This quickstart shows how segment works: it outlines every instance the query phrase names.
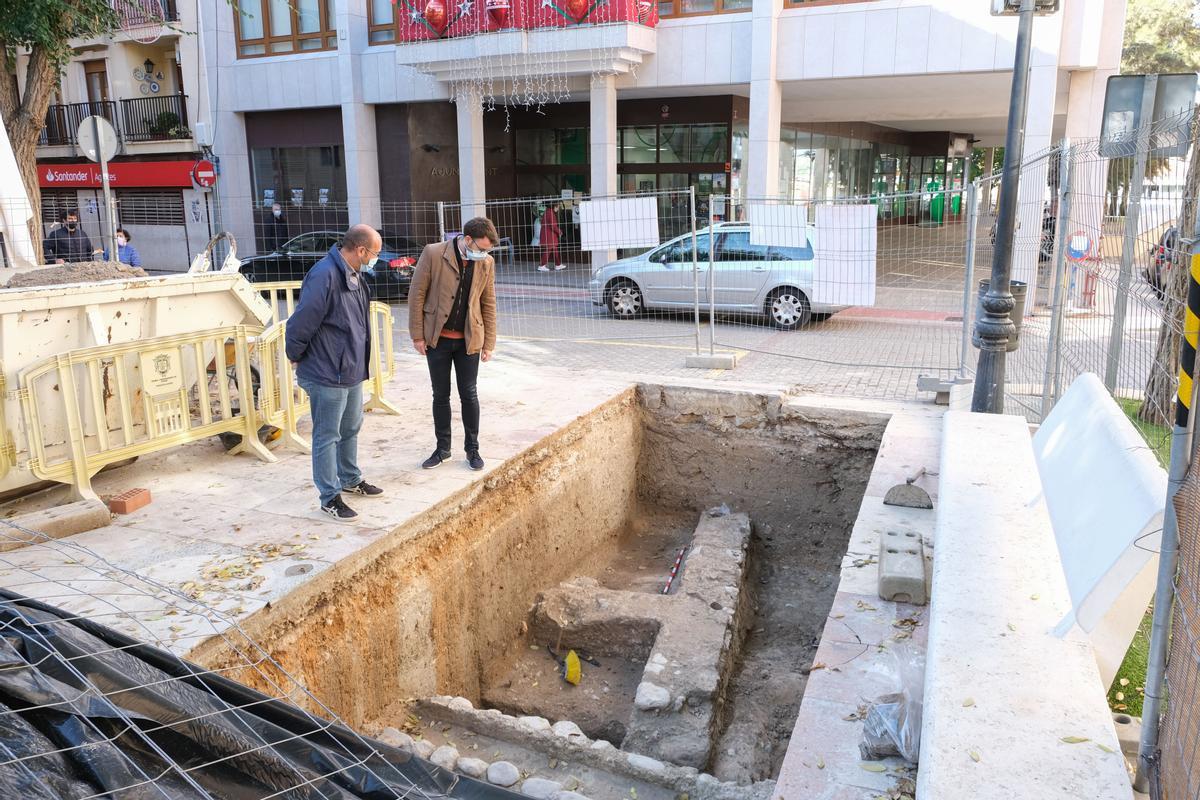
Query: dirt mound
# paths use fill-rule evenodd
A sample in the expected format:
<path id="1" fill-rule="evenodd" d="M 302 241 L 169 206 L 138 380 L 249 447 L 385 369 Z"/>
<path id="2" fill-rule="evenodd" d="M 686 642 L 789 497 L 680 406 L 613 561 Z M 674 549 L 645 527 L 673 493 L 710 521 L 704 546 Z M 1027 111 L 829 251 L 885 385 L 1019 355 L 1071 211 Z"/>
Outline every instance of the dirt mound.
<path id="1" fill-rule="evenodd" d="M 117 280 L 148 276 L 144 270 L 121 263 L 102 261 L 87 261 L 55 266 L 14 275 L 7 284 L 7 288 L 33 287 Z"/>

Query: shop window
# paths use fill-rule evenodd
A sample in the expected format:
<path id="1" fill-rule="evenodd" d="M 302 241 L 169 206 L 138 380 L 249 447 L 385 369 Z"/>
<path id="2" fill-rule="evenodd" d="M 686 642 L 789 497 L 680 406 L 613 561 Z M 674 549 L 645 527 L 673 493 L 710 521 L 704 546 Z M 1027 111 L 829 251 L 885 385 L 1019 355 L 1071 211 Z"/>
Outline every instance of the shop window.
<path id="1" fill-rule="evenodd" d="M 285 209 L 306 208 L 319 209 L 341 207 L 346 203 L 345 171 L 340 144 L 314 146 L 270 148 L 252 148 L 251 156 L 256 202 L 266 209 L 274 202 L 279 202 Z"/>
<path id="2" fill-rule="evenodd" d="M 659 0 L 659 17 L 684 16 L 725 13 L 748 12 L 752 7 L 752 0 Z"/>
<path id="3" fill-rule="evenodd" d="M 672 164 L 689 163 L 722 163 L 729 160 L 729 127 L 724 124 L 692 124 L 631 127 L 621 128 L 620 163 L 627 164 L 652 163 Z"/>
<path id="4" fill-rule="evenodd" d="M 114 191 L 119 223 L 123 226 L 148 226 L 185 225 L 183 196 L 181 190 L 144 190 L 127 189 Z"/>
<path id="5" fill-rule="evenodd" d="M 245 0 L 236 6 L 235 18 L 239 57 L 244 58 L 337 49 L 336 24 L 336 0 Z"/>
<path id="6" fill-rule="evenodd" d="M 588 133 L 586 128 L 534 128 L 517 131 L 517 163 L 524 165 L 538 165 L 549 166 L 565 164 L 588 164 Z"/>

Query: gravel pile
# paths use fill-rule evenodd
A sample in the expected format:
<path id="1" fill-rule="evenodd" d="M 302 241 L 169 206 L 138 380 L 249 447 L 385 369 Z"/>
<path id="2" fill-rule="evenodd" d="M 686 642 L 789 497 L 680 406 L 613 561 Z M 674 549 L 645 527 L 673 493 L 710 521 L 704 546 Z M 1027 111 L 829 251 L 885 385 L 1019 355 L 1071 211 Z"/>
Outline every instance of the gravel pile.
<path id="1" fill-rule="evenodd" d="M 18 288 L 59 285 L 129 279 L 148 276 L 144 270 L 121 263 L 102 261 L 88 261 L 55 266 L 14 275 L 7 284 L 7 288 Z"/>

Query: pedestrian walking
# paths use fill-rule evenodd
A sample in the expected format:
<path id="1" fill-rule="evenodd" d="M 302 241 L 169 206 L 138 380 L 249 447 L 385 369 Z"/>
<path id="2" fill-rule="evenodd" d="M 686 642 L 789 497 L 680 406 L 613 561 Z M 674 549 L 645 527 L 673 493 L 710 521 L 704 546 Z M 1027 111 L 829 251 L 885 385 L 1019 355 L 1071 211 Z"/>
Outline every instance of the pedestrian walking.
<path id="1" fill-rule="evenodd" d="M 479 452 L 480 408 L 477 389 L 479 363 L 490 361 L 496 342 L 495 266 L 489 252 L 499 239 L 494 223 L 479 216 L 467 222 L 460 235 L 449 241 L 425 246 L 416 266 L 409 298 L 410 332 L 416 352 L 426 357 L 432 385 L 436 450 L 422 465 L 426 469 L 436 468 L 451 458 L 451 430 L 450 379 L 452 368 L 455 375 L 461 406 L 467 464 L 473 470 L 483 470 L 484 464 Z"/>
<path id="2" fill-rule="evenodd" d="M 286 355 L 295 365 L 299 385 L 309 395 L 312 421 L 312 470 L 322 512 L 337 521 L 349 521 L 358 516 L 342 499 L 342 492 L 369 498 L 381 496 L 382 490 L 364 480 L 357 462 L 357 438 L 363 422 L 362 384 L 369 376 L 370 339 L 369 316 L 370 291 L 360 272 L 375 265 L 383 245 L 380 234 L 368 225 L 359 224 L 350 228 L 341 242 L 309 270 L 302 283 L 300 299 L 286 326 Z"/>
<path id="3" fill-rule="evenodd" d="M 80 224 L 80 216 L 77 207 L 68 210 L 62 219 L 62 225 L 51 232 L 45 240 L 43 245 L 44 255 L 47 261 L 59 264 L 80 262 L 92 260 L 101 250 L 93 247 L 89 237 Z"/>
<path id="4" fill-rule="evenodd" d="M 120 228 L 116 228 L 117 256 L 118 261 L 133 267 L 141 267 L 141 262 L 140 255 L 137 250 L 131 243 L 131 236 L 126 229 Z M 103 257 L 108 260 L 109 256 L 106 250 Z"/>
<path id="5" fill-rule="evenodd" d="M 541 259 L 538 270 L 542 272 L 549 272 L 552 266 L 556 272 L 565 269 L 559 250 L 559 244 L 562 234 L 557 215 L 557 203 L 552 203 L 547 206 L 542 218 L 540 233 Z"/>

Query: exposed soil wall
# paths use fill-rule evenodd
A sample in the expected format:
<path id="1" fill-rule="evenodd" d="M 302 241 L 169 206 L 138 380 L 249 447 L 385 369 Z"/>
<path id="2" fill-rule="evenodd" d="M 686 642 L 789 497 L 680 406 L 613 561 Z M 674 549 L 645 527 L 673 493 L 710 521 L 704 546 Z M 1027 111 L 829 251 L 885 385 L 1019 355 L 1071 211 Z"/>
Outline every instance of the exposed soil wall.
<path id="1" fill-rule="evenodd" d="M 505 464 L 482 483 L 458 493 L 296 590 L 279 603 L 252 616 L 242 627 L 310 691 L 351 724 L 360 725 L 397 700 L 443 693 L 478 699 L 481 674 L 522 629 L 535 594 L 606 558 L 636 500 L 637 460 L 642 426 L 633 390 L 622 394 Z M 226 643 L 217 639 L 198 646 L 190 656 L 208 667 L 233 663 Z"/>

